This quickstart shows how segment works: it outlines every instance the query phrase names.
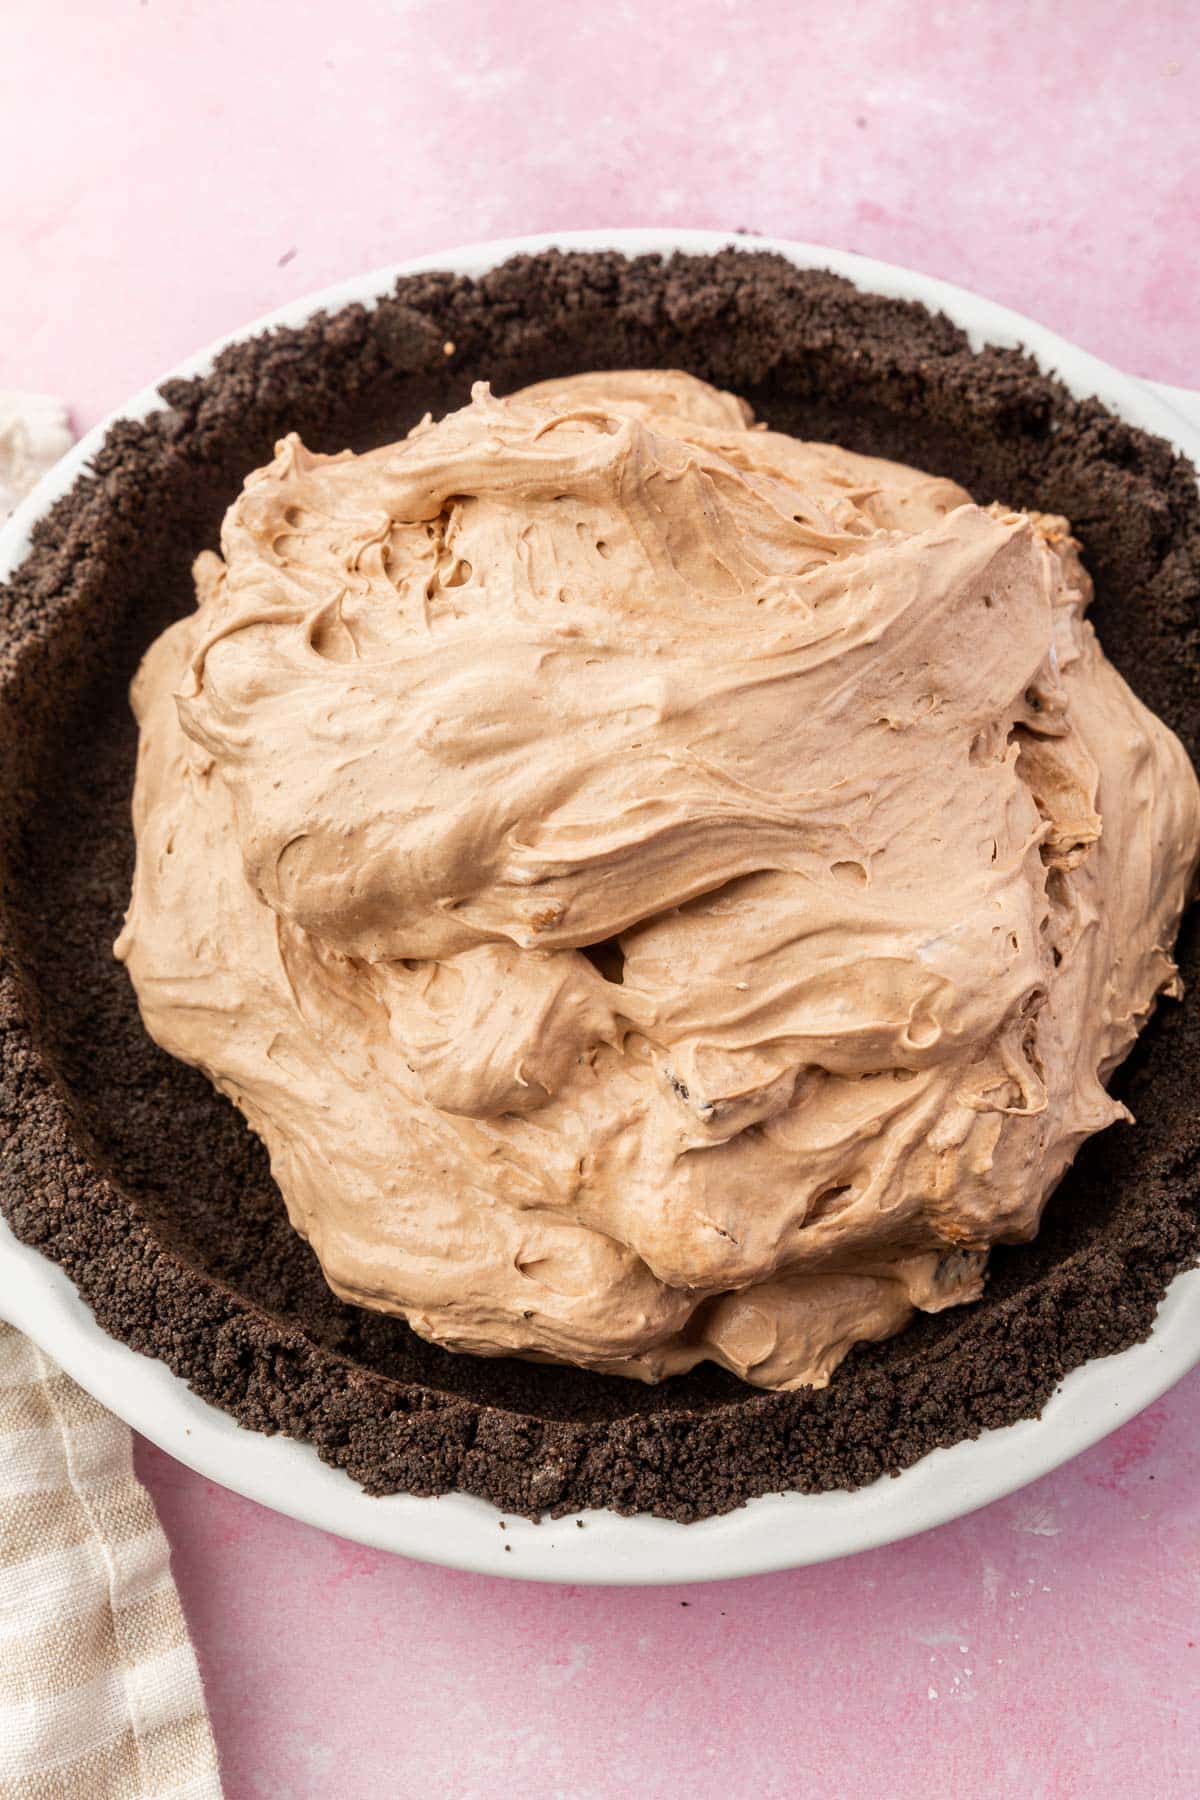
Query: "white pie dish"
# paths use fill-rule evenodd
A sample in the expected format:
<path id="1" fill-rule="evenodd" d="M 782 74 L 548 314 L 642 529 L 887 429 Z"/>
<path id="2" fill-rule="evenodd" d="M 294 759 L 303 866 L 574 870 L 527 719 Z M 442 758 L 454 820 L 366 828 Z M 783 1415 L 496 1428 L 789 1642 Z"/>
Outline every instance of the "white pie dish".
<path id="1" fill-rule="evenodd" d="M 0 1232 L 0 1312 L 31 1335 L 81 1383 L 148 1437 L 212 1479 L 292 1515 L 359 1540 L 427 1559 L 496 1574 L 565 1581 L 647 1582 L 722 1578 L 817 1561 L 903 1537 L 995 1499 L 1063 1462 L 1145 1406 L 1200 1357 L 1200 1272 L 1175 1281 L 1148 1343 L 1072 1373 L 1038 1419 L 933 1454 L 902 1476 L 854 1493 L 773 1496 L 752 1502 L 736 1513 L 690 1526 L 600 1513 L 540 1525 L 513 1518 L 501 1534 L 495 1509 L 470 1497 L 370 1499 L 306 1445 L 246 1432 L 191 1393 L 180 1379 L 104 1335 L 62 1271 L 15 1241 L 5 1227 Z M 816 247 L 753 239 L 804 266 L 828 267 L 875 291 L 922 300 L 965 326 L 974 343 L 1023 344 L 1077 394 L 1096 394 L 1131 423 L 1169 438 L 1200 461 L 1200 424 L 1185 395 L 1164 394 L 1121 374 L 1012 313 L 919 275 Z M 551 247 L 712 251 L 734 240 L 715 233 L 643 231 L 570 234 L 477 246 L 393 267 L 309 297 L 250 325 L 171 372 L 176 377 L 205 373 L 220 347 L 274 325 L 299 323 L 319 308 L 375 299 L 404 274 L 437 267 L 475 275 L 516 253 Z M 0 534 L 0 577 L 21 561 L 32 523 L 79 474 L 113 420 L 109 419 L 62 460 Z M 140 417 L 162 403 L 150 387 L 113 417 Z"/>

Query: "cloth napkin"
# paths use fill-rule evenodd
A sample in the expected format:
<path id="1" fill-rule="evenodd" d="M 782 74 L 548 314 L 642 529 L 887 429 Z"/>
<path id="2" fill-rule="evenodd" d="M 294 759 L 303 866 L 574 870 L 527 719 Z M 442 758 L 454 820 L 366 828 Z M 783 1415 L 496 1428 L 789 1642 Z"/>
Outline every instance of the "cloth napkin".
<path id="1" fill-rule="evenodd" d="M 72 444 L 72 436 L 66 410 L 60 403 L 46 396 L 0 390 L 0 524 L 42 475 Z"/>
<path id="2" fill-rule="evenodd" d="M 0 1320 L 0 1800 L 222 1800 L 217 1759 L 196 1661 L 170 1570 L 169 1549 L 150 1498 L 133 1473 L 131 1432 L 16 1330 Z M 0 520 L 72 441 L 63 407 L 45 397 L 0 392 Z"/>

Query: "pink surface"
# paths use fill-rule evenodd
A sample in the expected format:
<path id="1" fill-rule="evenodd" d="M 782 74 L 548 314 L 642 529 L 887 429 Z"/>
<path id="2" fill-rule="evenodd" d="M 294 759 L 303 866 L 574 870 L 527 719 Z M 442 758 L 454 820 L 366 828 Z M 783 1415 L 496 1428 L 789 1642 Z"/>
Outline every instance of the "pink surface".
<path id="1" fill-rule="evenodd" d="M 230 1796 L 373 1800 L 378 1796 L 530 1796 L 532 1800 L 874 1799 L 1065 1800 L 1195 1794 L 1200 1763 L 1200 1380 L 1195 1376 L 1103 1445 L 1021 1494 L 915 1541 L 833 1565 L 733 1583 L 655 1590 L 528 1587 L 415 1565 L 305 1529 L 214 1487 L 147 1446 L 138 1463 L 161 1508 L 197 1645 Z"/>
<path id="2" fill-rule="evenodd" d="M 43 388 L 71 401 L 80 427 L 214 335 L 309 289 L 389 260 L 484 236 L 585 225 L 663 223 L 747 228 L 829 242 L 925 269 L 1020 308 L 1131 371 L 1194 386 L 1200 258 L 1196 45 L 1189 4 L 919 4 L 866 0 L 853 7 L 612 1 L 602 6 L 367 0 L 357 4 L 62 0 L 7 10 L 0 80 L 0 386 Z M 1199 1781 L 1200 1375 L 1114 1438 L 1025 1494 L 919 1540 L 833 1567 L 705 1589 L 631 1593 L 521 1588 L 391 1561 L 269 1515 L 145 1449 L 141 1466 L 161 1505 L 208 1687 L 231 1800 L 246 1796 L 555 1795 L 993 1795 L 1193 1794 Z"/>

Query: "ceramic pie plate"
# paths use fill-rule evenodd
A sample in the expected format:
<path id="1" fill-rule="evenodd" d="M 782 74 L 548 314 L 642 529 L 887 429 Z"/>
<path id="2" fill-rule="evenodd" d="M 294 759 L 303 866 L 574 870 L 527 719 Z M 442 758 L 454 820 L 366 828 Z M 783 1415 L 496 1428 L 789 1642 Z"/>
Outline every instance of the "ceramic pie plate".
<path id="1" fill-rule="evenodd" d="M 1041 1477 L 1095 1443 L 1155 1400 L 1200 1359 L 1200 1270 L 1185 1272 L 1170 1285 L 1148 1340 L 1115 1356 L 1093 1360 L 1068 1375 L 1037 1417 L 933 1452 L 902 1474 L 852 1492 L 773 1495 L 753 1500 L 734 1512 L 687 1525 L 645 1516 L 593 1511 L 540 1522 L 499 1514 L 490 1504 L 466 1495 L 371 1497 L 304 1443 L 249 1431 L 190 1391 L 183 1379 L 104 1333 L 62 1269 L 16 1239 L 0 1217 L 0 1314 L 26 1333 L 82 1386 L 156 1445 L 213 1481 L 293 1518 L 375 1547 L 484 1574 L 566 1583 L 657 1584 L 738 1577 L 820 1562 L 896 1541 L 964 1515 Z M 1200 464 L 1200 394 L 1148 384 L 1120 372 L 1021 316 L 944 282 L 860 256 L 786 240 L 733 238 L 715 232 L 655 230 L 568 233 L 497 241 L 397 264 L 306 297 L 235 332 L 169 372 L 174 379 L 207 374 L 221 348 L 275 326 L 297 326 L 318 310 L 379 299 L 402 276 L 439 268 L 475 277 L 516 254 L 563 249 L 711 253 L 731 244 L 776 252 L 802 267 L 829 269 L 864 288 L 943 311 L 967 332 L 973 347 L 1021 345 L 1079 397 L 1094 395 L 1131 424 L 1159 435 Z M 42 481 L 0 532 L 0 580 L 10 575 L 25 556 L 33 523 L 75 482 L 117 419 L 143 417 L 161 404 L 156 382 L 84 437 Z"/>

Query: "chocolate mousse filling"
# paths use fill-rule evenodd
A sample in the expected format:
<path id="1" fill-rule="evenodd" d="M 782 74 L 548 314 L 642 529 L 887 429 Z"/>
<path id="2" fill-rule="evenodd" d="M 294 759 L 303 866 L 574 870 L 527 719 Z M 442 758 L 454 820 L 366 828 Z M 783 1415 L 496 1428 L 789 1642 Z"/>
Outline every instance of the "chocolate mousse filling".
<path id="1" fill-rule="evenodd" d="M 1107 655 L 1196 758 L 1200 719 L 1196 650 L 1200 517 L 1194 471 L 1164 443 L 1071 396 L 1016 351 L 973 352 L 948 320 L 755 252 L 660 260 L 552 253 L 512 261 L 478 282 L 441 274 L 406 278 L 377 309 L 352 308 L 226 351 L 210 378 L 164 386 L 165 410 L 112 431 L 94 467 L 37 530 L 33 554 L 0 596 L 2 1134 L 0 1202 L 15 1231 L 64 1265 L 107 1330 L 164 1361 L 247 1426 L 302 1436 L 373 1492 L 467 1490 L 524 1513 L 601 1505 L 691 1520 L 768 1491 L 855 1487 L 943 1445 L 1036 1412 L 1068 1369 L 1144 1337 L 1167 1280 L 1197 1256 L 1196 925 L 1186 923 L 1178 954 L 1188 997 L 1164 1001 L 1112 1088 L 1137 1118 L 1088 1143 L 1050 1204 L 1035 1244 L 993 1251 L 985 1297 L 969 1307 L 920 1316 L 900 1337 L 852 1350 L 825 1390 L 761 1393 L 708 1364 L 651 1389 L 572 1369 L 452 1354 L 415 1336 L 400 1320 L 338 1302 L 287 1219 L 259 1142 L 204 1078 L 154 1047 L 111 950 L 127 901 L 133 850 L 128 808 L 137 738 L 126 687 L 149 641 L 194 605 L 190 563 L 209 547 L 246 471 L 269 461 L 275 440 L 295 429 L 312 450 L 367 449 L 466 402 L 472 380 L 485 375 L 498 393 L 588 368 L 678 367 L 743 396 L 772 428 L 948 475 L 979 498 L 1069 518 L 1097 587 L 1093 617 Z"/>

